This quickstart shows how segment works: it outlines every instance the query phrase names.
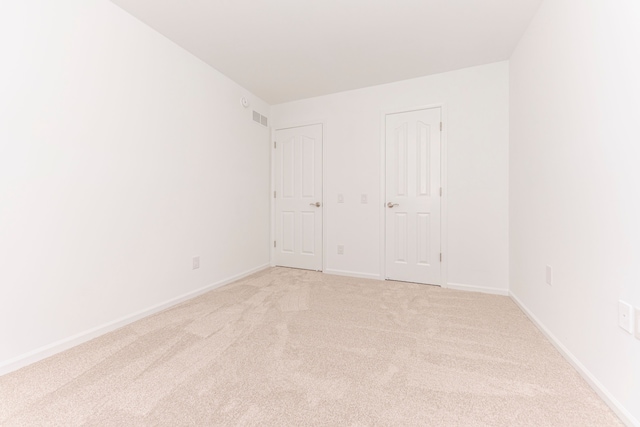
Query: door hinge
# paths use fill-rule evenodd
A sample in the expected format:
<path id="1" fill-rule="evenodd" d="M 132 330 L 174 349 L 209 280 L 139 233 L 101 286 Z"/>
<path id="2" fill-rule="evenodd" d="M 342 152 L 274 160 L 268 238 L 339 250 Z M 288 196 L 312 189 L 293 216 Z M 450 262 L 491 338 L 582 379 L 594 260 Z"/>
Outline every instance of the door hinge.
<path id="1" fill-rule="evenodd" d="M 274 150 L 276 147 L 277 142 L 275 140 L 274 142 Z"/>
<path id="2" fill-rule="evenodd" d="M 444 123 L 440 122 L 440 131 L 444 130 L 443 129 L 443 124 Z"/>
<path id="3" fill-rule="evenodd" d="M 442 262 L 442 253 L 440 253 L 440 262 Z"/>
<path id="4" fill-rule="evenodd" d="M 277 194 L 275 190 L 273 194 L 274 200 L 276 198 L 276 194 Z"/>
<path id="5" fill-rule="evenodd" d="M 442 187 L 440 187 L 439 192 L 440 197 L 442 197 L 443 191 L 442 192 Z"/>
<path id="6" fill-rule="evenodd" d="M 274 241 L 274 249 L 276 246 L 276 241 Z"/>

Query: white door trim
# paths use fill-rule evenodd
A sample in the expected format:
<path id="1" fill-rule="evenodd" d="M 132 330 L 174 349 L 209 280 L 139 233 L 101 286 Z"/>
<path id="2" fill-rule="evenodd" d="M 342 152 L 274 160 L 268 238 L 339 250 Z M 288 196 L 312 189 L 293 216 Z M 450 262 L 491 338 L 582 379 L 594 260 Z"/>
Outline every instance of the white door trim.
<path id="1" fill-rule="evenodd" d="M 436 108 L 440 108 L 443 127 L 441 134 L 441 184 L 443 191 L 441 199 L 441 220 L 440 224 L 441 238 L 441 250 L 443 259 L 441 263 L 440 286 L 445 288 L 448 280 L 448 272 L 447 199 L 447 137 L 448 121 L 446 105 L 443 102 L 438 104 L 433 104 L 403 108 L 394 108 L 382 109 L 380 113 L 380 192 L 379 223 L 380 227 L 379 231 L 380 247 L 380 279 L 385 281 L 386 273 L 386 240 L 385 225 L 386 209 L 385 205 L 386 201 L 386 116 L 390 114 L 402 113 Z"/>
<path id="2" fill-rule="evenodd" d="M 322 271 L 326 271 L 326 254 L 327 246 L 325 221 L 326 223 L 326 214 L 325 203 L 326 199 L 325 182 L 325 173 L 326 169 L 325 164 L 325 147 L 327 139 L 327 128 L 326 119 L 306 122 L 290 123 L 283 125 L 276 125 L 271 128 L 270 137 L 270 160 L 271 166 L 270 189 L 270 229 L 269 252 L 269 263 L 271 267 L 275 267 L 275 249 L 273 243 L 276 238 L 275 208 L 276 209 L 275 199 L 273 196 L 276 189 L 275 150 L 274 143 L 276 140 L 276 132 L 280 130 L 317 125 L 321 125 L 323 138 L 322 151 L 322 196 L 321 205 L 323 222 L 322 225 Z"/>

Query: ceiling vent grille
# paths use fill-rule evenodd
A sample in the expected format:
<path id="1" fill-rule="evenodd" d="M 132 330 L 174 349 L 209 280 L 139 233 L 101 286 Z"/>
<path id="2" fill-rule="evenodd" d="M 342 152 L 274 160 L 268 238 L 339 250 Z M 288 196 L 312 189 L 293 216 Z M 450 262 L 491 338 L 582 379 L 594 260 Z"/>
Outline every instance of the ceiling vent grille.
<path id="1" fill-rule="evenodd" d="M 268 121 L 267 117 L 264 116 L 254 110 L 253 113 L 253 121 L 266 127 L 267 125 L 268 127 Z"/>

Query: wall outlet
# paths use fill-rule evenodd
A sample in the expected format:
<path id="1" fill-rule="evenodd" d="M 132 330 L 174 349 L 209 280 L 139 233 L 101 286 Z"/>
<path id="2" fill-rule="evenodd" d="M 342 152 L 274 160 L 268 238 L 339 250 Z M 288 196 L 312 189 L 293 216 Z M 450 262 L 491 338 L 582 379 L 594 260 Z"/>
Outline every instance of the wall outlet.
<path id="1" fill-rule="evenodd" d="M 337 248 L 337 254 L 339 255 L 343 255 L 344 253 L 344 246 L 342 245 L 338 245 Z"/>
<path id="2" fill-rule="evenodd" d="M 201 268 L 200 267 L 200 257 L 194 257 L 192 261 L 192 268 L 193 270 Z"/>
<path id="3" fill-rule="evenodd" d="M 337 201 L 339 203 L 344 203 L 344 195 L 342 194 L 338 194 Z"/>
<path id="4" fill-rule="evenodd" d="M 640 340 L 640 308 L 635 308 L 635 338 L 639 340 Z"/>
<path id="5" fill-rule="evenodd" d="M 368 202 L 368 195 L 366 194 L 361 194 L 361 204 L 367 204 Z"/>
<path id="6" fill-rule="evenodd" d="M 623 301 L 619 301 L 619 305 L 618 316 L 619 326 L 626 331 L 633 334 L 633 321 L 632 310 L 632 306 Z"/>
<path id="7" fill-rule="evenodd" d="M 552 278 L 553 280 L 552 273 L 552 267 L 548 265 L 546 267 L 546 283 L 550 286 L 552 286 Z"/>

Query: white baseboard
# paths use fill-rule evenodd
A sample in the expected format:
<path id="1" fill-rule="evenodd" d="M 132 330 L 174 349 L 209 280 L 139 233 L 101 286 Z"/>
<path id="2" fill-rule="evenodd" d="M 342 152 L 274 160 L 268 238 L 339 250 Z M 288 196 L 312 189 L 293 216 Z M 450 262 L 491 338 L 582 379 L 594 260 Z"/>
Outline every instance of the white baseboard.
<path id="1" fill-rule="evenodd" d="M 443 288 L 465 291 L 485 293 L 495 295 L 509 296 L 509 291 L 506 289 L 495 288 L 485 287 L 474 285 L 470 285 L 454 283 L 447 283 Z"/>
<path id="2" fill-rule="evenodd" d="M 213 283 L 206 286 L 161 303 L 88 330 L 41 347 L 27 353 L 14 358 L 0 364 L 0 376 L 17 370 L 21 368 L 54 355 L 68 349 L 115 330 L 148 316 L 185 301 L 265 269 L 270 267 L 268 263 L 263 265 Z"/>
<path id="3" fill-rule="evenodd" d="M 340 270 L 332 269 L 325 269 L 323 272 L 327 274 L 334 275 L 353 277 L 360 278 L 372 279 L 377 280 L 381 280 L 381 276 L 379 274 L 365 273 L 349 271 Z"/>
<path id="4" fill-rule="evenodd" d="M 550 332 L 543 324 L 521 301 L 513 292 L 509 292 L 510 297 L 546 337 L 569 363 L 574 367 L 591 387 L 627 426 L 640 427 L 640 421 L 631 414 L 626 409 L 603 385 L 579 360 L 579 359 L 568 350 L 555 335 Z"/>

